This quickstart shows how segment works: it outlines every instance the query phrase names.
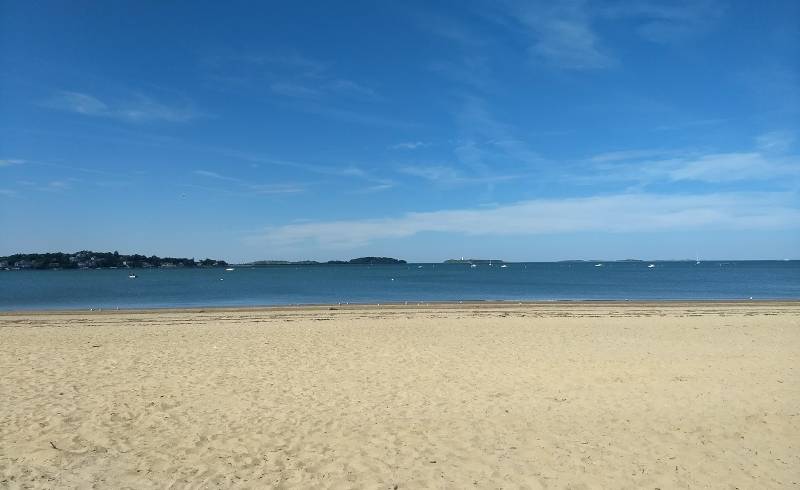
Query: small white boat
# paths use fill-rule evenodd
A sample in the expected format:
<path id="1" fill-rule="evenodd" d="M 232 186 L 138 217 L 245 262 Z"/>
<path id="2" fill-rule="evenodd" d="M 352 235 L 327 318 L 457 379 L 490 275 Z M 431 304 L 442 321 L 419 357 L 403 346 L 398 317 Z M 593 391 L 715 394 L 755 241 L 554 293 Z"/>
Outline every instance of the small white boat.
<path id="1" fill-rule="evenodd" d="M 418 269 L 422 269 L 424 267 L 422 265 L 418 265 L 417 267 Z"/>
<path id="2" fill-rule="evenodd" d="M 648 268 L 654 268 L 655 266 L 655 264 L 650 264 L 649 263 Z"/>
<path id="3" fill-rule="evenodd" d="M 602 263 L 598 263 L 593 266 L 595 267 L 602 267 L 603 265 Z"/>
<path id="4" fill-rule="evenodd" d="M 503 268 L 505 268 L 509 267 L 505 264 L 504 264 L 499 267 Z"/>
<path id="5" fill-rule="evenodd" d="M 128 275 L 128 278 L 133 279 L 137 278 L 137 275 L 132 273 Z"/>
<path id="6" fill-rule="evenodd" d="M 230 267 L 229 268 L 225 268 L 225 271 L 234 271 L 234 268 Z"/>
<path id="7" fill-rule="evenodd" d="M 471 264 L 470 267 L 473 268 L 477 268 L 477 265 L 475 264 Z"/>

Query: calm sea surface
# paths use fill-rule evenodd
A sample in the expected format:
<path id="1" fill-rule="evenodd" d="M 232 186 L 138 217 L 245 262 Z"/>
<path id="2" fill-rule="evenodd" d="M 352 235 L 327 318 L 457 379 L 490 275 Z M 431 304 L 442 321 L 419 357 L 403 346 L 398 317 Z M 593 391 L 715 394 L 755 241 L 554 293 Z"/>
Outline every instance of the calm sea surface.
<path id="1" fill-rule="evenodd" d="M 505 267 L 482 265 L 474 268 L 461 264 L 422 264 L 371 266 L 354 265 L 238 267 L 233 271 L 218 269 L 136 269 L 136 279 L 130 279 L 126 270 L 0 271 L 0 310 L 175 307 L 204 306 L 248 306 L 326 303 L 363 303 L 465 300 L 627 300 L 794 299 L 800 299 L 800 261 L 704 261 L 698 265 L 693 262 L 654 262 L 655 268 L 640 262 L 609 262 L 598 268 L 592 263 L 512 263 Z"/>

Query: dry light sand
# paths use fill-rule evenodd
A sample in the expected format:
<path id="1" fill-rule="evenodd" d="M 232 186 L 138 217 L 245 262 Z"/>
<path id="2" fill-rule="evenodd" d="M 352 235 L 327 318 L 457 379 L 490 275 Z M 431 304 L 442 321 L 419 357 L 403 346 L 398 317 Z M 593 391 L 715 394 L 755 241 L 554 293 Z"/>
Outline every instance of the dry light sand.
<path id="1" fill-rule="evenodd" d="M 0 487 L 17 488 L 432 488 L 800 488 L 800 303 L 578 304 L 473 305 L 182 311 L 97 312 L 0 315 Z"/>

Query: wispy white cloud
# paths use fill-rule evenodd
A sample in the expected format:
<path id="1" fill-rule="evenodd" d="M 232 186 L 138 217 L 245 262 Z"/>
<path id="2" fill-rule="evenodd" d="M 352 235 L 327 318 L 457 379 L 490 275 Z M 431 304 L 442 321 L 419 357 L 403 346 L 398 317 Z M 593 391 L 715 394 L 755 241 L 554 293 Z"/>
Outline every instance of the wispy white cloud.
<path id="1" fill-rule="evenodd" d="M 234 177 L 225 176 L 216 172 L 204 170 L 195 170 L 193 173 L 199 176 L 211 178 L 219 180 L 223 180 L 231 182 L 242 182 L 242 180 Z"/>
<path id="2" fill-rule="evenodd" d="M 701 119 L 691 119 L 668 124 L 660 124 L 653 129 L 656 131 L 674 131 L 687 129 L 721 125 L 727 121 L 726 119 L 718 118 L 705 118 Z"/>
<path id="3" fill-rule="evenodd" d="M 199 117 L 199 113 L 189 106 L 179 107 L 169 106 L 147 96 L 139 94 L 130 99 L 110 102 L 101 100 L 94 96 L 84 93 L 69 91 L 60 91 L 40 104 L 47 108 L 89 116 L 115 119 L 133 123 L 157 121 L 163 121 L 177 123 L 186 122 Z"/>
<path id="4" fill-rule="evenodd" d="M 372 88 L 348 79 L 332 79 L 323 86 L 328 90 L 332 92 L 349 96 L 353 98 L 368 100 L 378 100 L 383 98 Z"/>
<path id="5" fill-rule="evenodd" d="M 378 101 L 382 98 L 375 89 L 360 82 L 336 76 L 334 63 L 327 62 L 308 57 L 292 52 L 285 53 L 220 55 L 209 57 L 206 61 L 207 67 L 216 73 L 215 78 L 232 81 L 237 85 L 249 81 L 261 86 L 265 80 L 272 94 L 291 98 L 340 98 Z"/>
<path id="6" fill-rule="evenodd" d="M 490 235 L 530 235 L 581 232 L 621 233 L 628 232 L 654 232 L 678 230 L 740 230 L 795 229 L 800 227 L 800 208 L 794 195 L 779 193 L 737 193 L 682 195 L 664 195 L 643 193 L 575 198 L 530 200 L 486 209 L 464 209 L 411 213 L 392 218 L 327 221 L 293 224 L 267 229 L 265 233 L 247 238 L 249 242 L 267 244 L 278 248 L 310 243 L 323 248 L 340 249 L 359 247 L 377 240 L 403 238 L 426 232 L 454 233 L 471 236 Z"/>
<path id="7" fill-rule="evenodd" d="M 47 190 L 51 190 L 55 191 L 66 190 L 72 188 L 72 183 L 75 179 L 68 179 L 66 180 L 56 180 L 48 182 L 44 189 Z"/>
<path id="8" fill-rule="evenodd" d="M 636 149 L 632 150 L 624 150 L 601 153 L 593 156 L 588 159 L 589 161 L 599 163 L 623 161 L 638 159 L 648 159 L 656 157 L 663 157 L 667 152 L 660 149 Z"/>
<path id="9" fill-rule="evenodd" d="M 756 140 L 758 148 L 763 151 L 769 153 L 784 153 L 788 151 L 793 147 L 796 140 L 796 133 L 792 131 L 782 130 L 777 131 L 773 131 L 762 134 L 757 137 Z"/>
<path id="10" fill-rule="evenodd" d="M 318 98 L 323 95 L 320 90 L 301 84 L 293 82 L 281 81 L 277 82 L 270 83 L 270 89 L 276 94 L 288 97 L 299 98 Z"/>
<path id="11" fill-rule="evenodd" d="M 625 0 L 616 2 L 599 4 L 596 9 L 596 15 L 612 19 L 634 19 L 638 25 L 636 29 L 638 34 L 647 41 L 664 44 L 676 43 L 691 39 L 703 34 L 713 27 L 724 14 L 725 8 L 723 4 L 716 0 Z"/>
<path id="12" fill-rule="evenodd" d="M 52 161 L 32 160 L 11 160 L 11 162 L 24 163 L 31 166 L 46 167 L 60 171 L 66 171 L 70 175 L 74 175 L 78 173 L 103 176 L 108 177 L 122 178 L 124 179 L 129 178 L 134 174 L 141 172 L 140 170 L 122 171 L 118 172 L 105 170 L 105 169 L 90 168 L 77 164 L 70 164 Z"/>
<path id="13" fill-rule="evenodd" d="M 725 11 L 716 0 L 667 1 L 657 0 L 621 0 L 613 2 L 593 2 L 581 0 L 565 0 L 557 2 L 517 0 L 507 0 L 496 4 L 494 9 L 484 8 L 484 18 L 495 22 L 508 32 L 522 39 L 527 45 L 527 51 L 538 64 L 544 64 L 566 70 L 590 70 L 608 68 L 619 64 L 619 58 L 605 41 L 602 30 L 597 27 L 602 23 L 606 29 L 615 22 L 619 27 L 634 30 L 637 35 L 650 42 L 669 44 L 695 38 L 711 29 Z"/>
<path id="14" fill-rule="evenodd" d="M 20 189 L 24 189 L 25 193 L 29 193 L 30 191 L 43 192 L 63 192 L 73 189 L 75 184 L 82 182 L 82 180 L 74 177 L 69 177 L 67 178 L 52 180 L 45 182 L 38 182 L 27 180 L 20 180 L 15 182 Z M 17 191 L 11 190 L 15 194 L 19 193 Z"/>
<path id="15" fill-rule="evenodd" d="M 367 182 L 373 185 L 386 184 L 387 180 L 353 163 L 341 163 L 325 165 L 300 161 L 283 159 L 261 154 L 221 147 L 200 145 L 192 148 L 195 150 L 209 152 L 248 163 L 251 168 L 258 168 L 262 166 L 283 167 L 310 173 L 342 179 L 351 178 Z M 229 177 L 218 173 L 205 170 L 194 171 L 196 175 L 207 177 L 224 179 Z"/>
<path id="16" fill-rule="evenodd" d="M 466 96 L 455 116 L 459 128 L 460 138 L 455 147 L 454 153 L 460 163 L 480 177 L 503 172 L 503 168 L 513 167 L 516 171 L 527 170 L 546 161 L 528 143 L 518 137 L 513 127 L 497 119 L 491 112 L 485 99 L 474 96 Z"/>
<path id="17" fill-rule="evenodd" d="M 403 142 L 392 145 L 389 148 L 393 150 L 413 150 L 423 148 L 428 146 L 431 144 L 420 141 L 412 141 L 408 142 Z"/>
<path id="18" fill-rule="evenodd" d="M 15 182 L 17 189 L 9 189 L 9 195 L 22 193 L 27 194 L 31 192 L 61 192 L 73 189 L 75 184 L 83 182 L 82 180 L 74 177 L 66 177 L 68 178 L 63 178 L 46 181 L 18 180 Z"/>
<path id="19" fill-rule="evenodd" d="M 460 98 L 460 104 L 453 114 L 460 133 L 458 139 L 450 142 L 453 155 L 447 163 L 435 162 L 427 162 L 411 158 L 393 165 L 394 170 L 399 173 L 423 179 L 437 185 L 446 186 L 471 185 L 485 185 L 488 192 L 492 192 L 493 184 L 528 178 L 540 172 L 538 170 L 545 161 L 527 142 L 517 137 L 514 128 L 498 120 L 492 115 L 484 98 L 476 96 L 465 95 Z M 431 146 L 423 141 L 409 141 L 395 144 L 388 148 L 395 150 L 409 151 Z"/>
<path id="20" fill-rule="evenodd" d="M 451 166 L 433 165 L 405 165 L 398 168 L 399 172 L 409 175 L 440 183 L 452 183 L 461 180 L 463 177 L 460 172 Z"/>
<path id="21" fill-rule="evenodd" d="M 395 183 L 391 181 L 386 180 L 381 183 L 366 186 L 356 190 L 354 193 L 359 194 L 369 194 L 376 193 L 384 191 L 391 189 L 395 187 Z"/>
<path id="22" fill-rule="evenodd" d="M 247 187 L 257 195 L 282 194 L 292 194 L 305 192 L 307 188 L 303 185 L 295 184 L 252 184 Z"/>
<path id="23" fill-rule="evenodd" d="M 369 107 L 385 100 L 379 91 L 362 81 L 356 81 L 341 75 L 335 64 L 304 56 L 292 51 L 284 53 L 218 55 L 209 57 L 205 62 L 211 78 L 226 85 L 234 84 L 239 92 L 245 86 L 255 94 L 264 94 L 265 89 L 271 102 L 288 108 L 334 120 L 357 124 L 385 126 L 406 129 L 417 127 L 414 123 L 407 122 L 375 110 Z"/>
<path id="24" fill-rule="evenodd" d="M 614 63 L 613 59 L 603 51 L 597 37 L 586 22 L 582 19 L 557 18 L 541 23 L 537 22 L 533 23 L 537 32 L 537 40 L 530 48 L 531 53 L 538 58 L 562 68 L 581 70 L 603 68 L 610 66 Z"/>
<path id="25" fill-rule="evenodd" d="M 592 15 L 585 2 L 579 1 L 567 1 L 563 2 L 512 2 L 508 3 L 510 17 L 522 26 L 530 39 L 529 51 L 535 60 L 563 69 L 582 70 L 604 68 L 614 65 L 615 61 L 602 44 L 592 25 Z"/>
<path id="26" fill-rule="evenodd" d="M 18 193 L 14 190 L 10 189 L 6 189 L 0 188 L 0 196 L 7 197 L 12 197 L 17 196 Z"/>
<path id="27" fill-rule="evenodd" d="M 492 184 L 505 181 L 511 181 L 530 176 L 517 173 L 513 174 L 471 175 L 465 175 L 463 171 L 451 166 L 443 165 L 404 165 L 397 168 L 400 173 L 424 179 L 433 183 L 447 186 L 469 184 Z"/>
<path id="28" fill-rule="evenodd" d="M 800 168 L 788 166 L 784 163 L 772 161 L 755 152 L 749 153 L 725 153 L 705 155 L 695 159 L 680 160 L 672 164 L 665 162 L 664 169 L 670 179 L 675 181 L 686 180 L 692 180 L 716 183 L 745 180 L 755 180 L 776 178 L 782 175 L 800 174 Z"/>
<path id="29" fill-rule="evenodd" d="M 20 159 L 0 159 L 0 167 L 9 167 L 15 165 L 20 165 L 26 163 L 26 160 Z"/>
<path id="30" fill-rule="evenodd" d="M 790 178 L 794 180 L 800 178 L 800 158 L 796 156 L 772 155 L 757 151 L 717 153 L 700 153 L 689 151 L 630 150 L 599 154 L 588 159 L 590 167 L 584 169 L 582 181 L 635 181 L 643 184 L 652 183 L 691 181 L 719 184 L 741 181 L 770 180 Z"/>
<path id="31" fill-rule="evenodd" d="M 217 172 L 205 170 L 196 170 L 192 173 L 199 176 L 225 182 L 229 182 L 234 184 L 245 193 L 257 195 L 286 194 L 304 193 L 307 189 L 306 185 L 287 183 L 253 183 L 247 180 L 235 177 L 224 175 Z"/>

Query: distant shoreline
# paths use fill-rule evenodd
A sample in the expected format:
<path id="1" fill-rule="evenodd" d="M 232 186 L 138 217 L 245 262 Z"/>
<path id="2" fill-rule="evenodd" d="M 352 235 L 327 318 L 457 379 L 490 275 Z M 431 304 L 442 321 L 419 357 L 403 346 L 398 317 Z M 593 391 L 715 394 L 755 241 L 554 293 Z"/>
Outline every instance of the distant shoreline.
<path id="1" fill-rule="evenodd" d="M 245 306 L 157 307 L 129 308 L 69 309 L 6 310 L 0 310 L 0 316 L 37 315 L 106 314 L 190 313 L 261 312 L 316 311 L 338 311 L 342 310 L 409 311 L 424 309 L 444 310 L 501 308 L 510 309 L 563 306 L 568 307 L 629 307 L 633 308 L 654 307 L 662 308 L 667 307 L 682 308 L 689 307 L 723 306 L 741 307 L 751 305 L 800 306 L 800 299 L 751 299 L 732 300 L 728 299 L 688 300 L 555 300 L 510 301 L 487 300 L 366 303 L 351 303 L 347 304 L 327 303 Z"/>
<path id="2" fill-rule="evenodd" d="M 65 270 L 88 269 L 133 269 L 196 268 L 226 268 L 232 266 L 227 261 L 206 258 L 198 261 L 194 258 L 147 256 L 140 254 L 120 254 L 116 251 L 112 252 L 97 252 L 84 250 L 78 252 L 18 253 L 6 256 L 0 256 L 0 270 Z M 261 260 L 235 264 L 241 267 L 254 267 L 278 265 L 400 265 L 408 263 L 404 260 L 389 257 L 366 256 L 347 260 L 332 260 L 325 262 L 306 260 L 301 261 Z"/>
<path id="3" fill-rule="evenodd" d="M 470 261 L 416 262 L 397 259 L 381 262 L 361 262 L 356 259 L 348 261 L 333 260 L 325 262 L 307 261 L 260 261 L 260 263 L 229 263 L 221 261 L 213 265 L 205 265 L 197 264 L 190 266 L 171 264 L 154 266 L 148 265 L 125 266 L 71 267 L 5 267 L 0 264 L 0 271 L 65 271 L 88 270 L 166 270 L 173 269 L 177 270 L 186 269 L 215 270 L 232 267 L 245 268 L 296 267 L 340 266 L 384 266 L 388 265 L 403 266 L 419 265 L 428 266 L 435 266 L 439 265 L 450 266 L 466 265 L 491 266 L 495 264 L 499 266 L 534 264 L 635 264 L 695 263 L 695 259 L 659 259 L 645 260 L 635 259 L 607 260 L 599 259 L 593 260 L 575 259 L 551 261 L 513 261 L 477 259 Z M 760 262 L 776 262 L 780 263 L 800 261 L 800 259 L 705 259 L 696 262 L 701 263 L 707 263 L 726 264 Z"/>

